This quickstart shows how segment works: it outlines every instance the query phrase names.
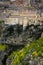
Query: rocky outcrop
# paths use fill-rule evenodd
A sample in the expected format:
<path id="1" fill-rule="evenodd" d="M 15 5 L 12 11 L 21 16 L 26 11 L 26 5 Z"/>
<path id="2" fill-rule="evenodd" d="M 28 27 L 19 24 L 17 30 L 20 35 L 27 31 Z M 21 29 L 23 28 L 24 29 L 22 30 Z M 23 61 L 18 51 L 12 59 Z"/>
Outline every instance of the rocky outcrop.
<path id="1" fill-rule="evenodd" d="M 40 36 L 41 38 L 41 36 L 43 32 L 43 25 L 32 25 L 28 26 L 30 25 L 26 26 L 25 30 L 23 30 L 23 26 L 21 25 L 12 25 L 10 26 L 5 27 L 5 31 L 4 29 L 2 36 L 3 35 L 0 41 L 0 42 L 8 44 L 19 45 L 17 44 L 21 45 L 19 44 L 23 45 L 25 43 L 23 42 L 29 41 L 27 42 L 38 39 Z M 36 34 L 36 32 L 37 32 L 37 33 Z"/>

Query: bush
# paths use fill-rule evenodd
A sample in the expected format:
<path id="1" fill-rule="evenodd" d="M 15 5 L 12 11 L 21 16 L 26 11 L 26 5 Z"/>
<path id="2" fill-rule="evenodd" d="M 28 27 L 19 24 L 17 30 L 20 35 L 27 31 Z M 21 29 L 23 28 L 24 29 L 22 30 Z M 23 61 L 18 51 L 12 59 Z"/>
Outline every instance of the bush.
<path id="1" fill-rule="evenodd" d="M 0 51 L 4 51 L 8 46 L 6 45 L 0 44 Z"/>

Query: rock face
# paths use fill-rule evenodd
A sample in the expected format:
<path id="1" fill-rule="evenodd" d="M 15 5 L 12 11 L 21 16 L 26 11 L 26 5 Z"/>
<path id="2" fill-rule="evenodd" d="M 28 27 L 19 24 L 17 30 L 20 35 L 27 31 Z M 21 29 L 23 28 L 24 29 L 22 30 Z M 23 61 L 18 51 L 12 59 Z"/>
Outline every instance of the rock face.
<path id="1" fill-rule="evenodd" d="M 2 60 L 4 56 L 4 52 L 2 51 L 0 51 L 0 65 L 2 65 Z"/>
<path id="2" fill-rule="evenodd" d="M 40 61 L 43 59 L 37 59 L 39 58 L 32 60 L 30 59 L 32 58 L 29 59 L 28 55 L 23 62 L 27 64 L 28 65 L 43 65 L 43 61 Z"/>
<path id="3" fill-rule="evenodd" d="M 0 44 L 3 43 L 8 45 L 9 44 L 9 48 L 4 51 L 0 51 L 0 65 L 11 65 L 11 63 L 14 57 L 12 57 L 12 59 L 11 58 L 9 59 L 10 54 L 15 50 L 15 48 L 17 48 L 16 50 L 18 50 L 21 49 L 22 47 L 18 47 L 19 45 L 26 45 L 28 43 L 30 44 L 30 42 L 32 42 L 34 40 L 38 39 L 40 37 L 43 35 L 43 25 L 28 25 L 25 27 L 25 29 L 23 29 L 23 25 L 19 25 L 18 23 L 17 25 L 5 25 L 5 26 L 3 26 L 4 29 L 1 31 L 1 33 L 2 34 L 1 37 L 0 37 L 1 39 L 0 39 Z M 24 60 L 23 60 L 23 62 L 29 63 L 27 65 L 30 65 L 31 64 L 32 65 L 33 64 L 33 65 L 38 65 L 39 59 L 35 59 L 33 60 L 31 58 L 28 53 Z M 43 64 L 43 60 L 42 59 L 40 60 L 40 64 L 39 65 L 42 65 Z M 14 47 L 15 45 L 17 45 L 17 47 Z M 12 46 L 12 45 L 14 45 Z M 18 48 L 17 47 L 18 47 Z"/>
<path id="4" fill-rule="evenodd" d="M 28 41 L 29 42 L 29 39 L 30 41 L 38 39 L 39 37 L 41 37 L 41 34 L 43 33 L 43 25 L 29 25 L 25 27 L 25 29 L 23 30 L 23 25 L 19 25 L 18 23 L 17 25 L 10 25 L 10 26 L 5 26 L 4 31 L 2 32 L 2 36 L 0 42 L 2 42 L 3 43 L 16 45 L 15 44 L 24 44 L 24 42 Z M 37 33 L 36 33 L 37 32 Z M 24 42 L 23 41 L 24 41 Z"/>

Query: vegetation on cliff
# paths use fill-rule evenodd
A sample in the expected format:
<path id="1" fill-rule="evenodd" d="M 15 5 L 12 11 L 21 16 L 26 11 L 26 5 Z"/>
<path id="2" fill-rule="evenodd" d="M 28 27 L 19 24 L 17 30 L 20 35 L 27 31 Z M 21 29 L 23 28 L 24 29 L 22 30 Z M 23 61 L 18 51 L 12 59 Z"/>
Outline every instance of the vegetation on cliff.
<path id="1" fill-rule="evenodd" d="M 0 51 L 3 51 L 7 49 L 9 47 L 7 45 L 1 44 L 0 45 Z"/>
<path id="2" fill-rule="evenodd" d="M 27 54 L 31 57 L 30 58 L 34 59 L 35 58 L 41 57 L 43 54 L 43 37 L 35 41 L 30 44 L 28 44 L 23 48 L 19 51 L 18 50 L 13 52 L 9 57 L 10 59 L 13 58 L 11 65 L 25 65 L 27 64 L 23 62 L 23 61 Z"/>

